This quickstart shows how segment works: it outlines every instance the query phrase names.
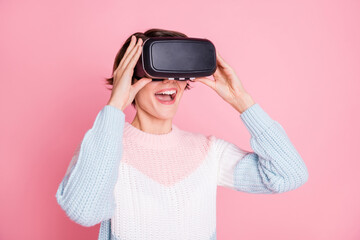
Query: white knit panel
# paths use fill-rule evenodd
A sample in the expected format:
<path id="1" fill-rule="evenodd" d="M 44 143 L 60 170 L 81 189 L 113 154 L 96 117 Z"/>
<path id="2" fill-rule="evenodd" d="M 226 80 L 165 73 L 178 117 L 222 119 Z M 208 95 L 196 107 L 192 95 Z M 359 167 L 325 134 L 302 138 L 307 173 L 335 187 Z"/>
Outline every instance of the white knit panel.
<path id="1" fill-rule="evenodd" d="M 111 222 L 112 233 L 121 240 L 187 240 L 209 240 L 216 229 L 216 202 L 217 172 L 216 153 L 210 148 L 209 153 L 199 167 L 184 179 L 170 186 L 166 186 L 152 179 L 124 161 L 120 162 L 118 180 L 114 191 L 116 202 L 116 210 Z"/>

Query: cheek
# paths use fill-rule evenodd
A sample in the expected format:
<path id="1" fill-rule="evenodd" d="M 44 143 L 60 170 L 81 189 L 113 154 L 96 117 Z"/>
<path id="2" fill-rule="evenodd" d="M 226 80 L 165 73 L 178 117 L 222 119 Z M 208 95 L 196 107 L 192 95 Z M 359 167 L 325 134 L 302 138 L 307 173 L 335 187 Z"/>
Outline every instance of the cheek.
<path id="1" fill-rule="evenodd" d="M 147 88 L 146 86 L 144 87 L 138 91 L 137 96 L 136 94 L 136 98 L 142 102 L 143 104 L 147 104 L 151 102 L 151 100 L 153 97 L 155 89 L 151 88 Z"/>
<path id="2" fill-rule="evenodd" d="M 153 85 L 151 83 L 153 82 L 151 82 L 147 84 L 139 90 L 137 94 L 140 96 L 144 97 L 149 96 L 156 90 L 153 89 L 155 89 Z"/>

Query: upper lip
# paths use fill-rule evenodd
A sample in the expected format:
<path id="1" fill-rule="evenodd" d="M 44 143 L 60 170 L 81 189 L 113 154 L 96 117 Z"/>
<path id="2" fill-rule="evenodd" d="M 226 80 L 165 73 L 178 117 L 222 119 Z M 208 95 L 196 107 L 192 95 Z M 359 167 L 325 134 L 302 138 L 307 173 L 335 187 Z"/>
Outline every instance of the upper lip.
<path id="1" fill-rule="evenodd" d="M 177 95 L 178 89 L 176 88 L 164 88 L 166 89 L 162 89 L 154 93 L 157 94 L 155 93 L 160 93 L 165 91 L 174 90 L 175 90 Z"/>

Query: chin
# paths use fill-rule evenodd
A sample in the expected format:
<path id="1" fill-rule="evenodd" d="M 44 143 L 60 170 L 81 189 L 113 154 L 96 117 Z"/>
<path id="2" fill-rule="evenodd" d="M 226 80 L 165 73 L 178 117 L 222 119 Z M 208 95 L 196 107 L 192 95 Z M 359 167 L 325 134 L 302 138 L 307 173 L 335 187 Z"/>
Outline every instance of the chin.
<path id="1" fill-rule="evenodd" d="M 153 115 L 157 117 L 157 118 L 165 120 L 166 119 L 171 119 L 175 116 L 176 112 L 177 109 L 175 107 L 171 109 L 170 108 L 166 109 L 167 108 L 157 108 L 154 113 L 156 113 Z"/>

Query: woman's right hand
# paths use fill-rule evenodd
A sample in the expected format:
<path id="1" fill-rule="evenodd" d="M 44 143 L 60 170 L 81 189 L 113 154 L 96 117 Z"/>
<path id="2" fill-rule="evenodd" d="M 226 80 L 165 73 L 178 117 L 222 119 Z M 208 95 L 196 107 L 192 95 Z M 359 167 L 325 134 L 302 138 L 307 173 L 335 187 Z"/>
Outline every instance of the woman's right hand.
<path id="1" fill-rule="evenodd" d="M 135 97 L 138 91 L 153 79 L 149 78 L 142 78 L 132 85 L 132 77 L 134 68 L 140 56 L 142 49 L 142 43 L 143 41 L 140 37 L 135 45 L 136 37 L 133 35 L 126 51 L 116 70 L 114 71 L 113 76 L 113 86 L 111 96 L 107 104 L 107 105 L 111 105 L 120 109 L 123 111 L 127 106 L 131 104 Z"/>

